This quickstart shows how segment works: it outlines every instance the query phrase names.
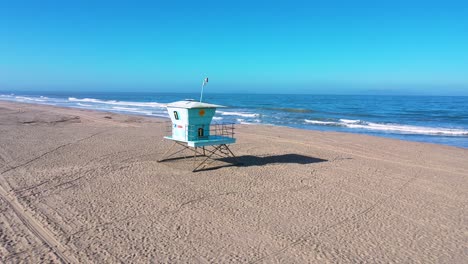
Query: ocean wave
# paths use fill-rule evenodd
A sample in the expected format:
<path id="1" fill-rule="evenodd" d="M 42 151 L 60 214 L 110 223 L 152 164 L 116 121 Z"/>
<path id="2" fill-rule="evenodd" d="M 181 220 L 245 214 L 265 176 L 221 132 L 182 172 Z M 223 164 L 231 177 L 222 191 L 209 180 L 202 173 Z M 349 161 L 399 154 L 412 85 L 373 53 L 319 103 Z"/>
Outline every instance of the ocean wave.
<path id="1" fill-rule="evenodd" d="M 40 102 L 44 102 L 48 101 L 48 98 L 46 97 L 41 96 L 39 97 L 35 97 L 19 96 L 15 96 L 15 99 L 21 101 L 27 101 Z"/>
<path id="2" fill-rule="evenodd" d="M 216 111 L 216 112 L 221 114 L 222 115 L 233 116 L 237 116 L 250 118 L 254 118 L 259 116 L 259 114 L 254 113 L 238 112 L 234 112 L 220 111 Z"/>
<path id="3" fill-rule="evenodd" d="M 68 101 L 73 102 L 84 102 L 102 104 L 112 105 L 129 106 L 149 107 L 158 108 L 164 108 L 165 106 L 166 105 L 160 103 L 154 102 L 139 102 L 125 101 L 107 100 L 103 100 L 91 98 L 87 98 L 79 99 L 74 97 L 70 97 L 69 96 Z"/>
<path id="4" fill-rule="evenodd" d="M 304 121 L 307 123 L 313 124 L 324 125 L 337 125 L 338 127 L 338 123 L 336 122 L 327 121 L 311 120 L 305 119 Z"/>
<path id="5" fill-rule="evenodd" d="M 255 119 L 246 121 L 246 120 L 241 118 L 237 118 L 236 121 L 236 123 L 243 124 L 251 125 L 254 124 L 261 124 L 262 121 L 259 119 Z"/>
<path id="6" fill-rule="evenodd" d="M 236 122 L 240 124 L 251 125 L 255 123 L 245 121 L 244 119 L 238 118 L 237 117 Z"/>
<path id="7" fill-rule="evenodd" d="M 137 108 L 121 107 L 113 107 L 111 108 L 116 110 L 131 111 L 137 111 L 142 110 Z"/>
<path id="8" fill-rule="evenodd" d="M 2 94 L 0 97 L 3 100 L 7 100 L 21 102 L 43 104 L 82 108 L 101 111 L 110 111 L 133 114 L 161 117 L 167 117 L 165 105 L 155 102 L 138 102 L 128 101 L 106 100 L 91 98 L 77 98 L 73 97 L 63 98 L 51 98 L 44 96 L 40 96 L 8 95 Z"/>
<path id="9" fill-rule="evenodd" d="M 344 119 L 343 119 L 339 119 L 340 122 L 347 124 L 358 124 L 362 122 L 361 120 Z"/>
<path id="10" fill-rule="evenodd" d="M 379 123 L 367 122 L 360 120 L 355 120 L 341 119 L 338 121 L 327 121 L 313 120 L 305 119 L 304 122 L 310 124 L 330 126 L 336 126 L 349 128 L 356 129 L 363 129 L 375 131 L 388 132 L 403 134 L 433 135 L 446 136 L 468 136 L 468 130 L 452 128 L 429 127 L 408 125 L 396 124 L 383 124 Z"/>
<path id="11" fill-rule="evenodd" d="M 39 104 L 56 105 L 56 102 L 57 104 L 56 98 L 51 98 L 44 96 L 33 96 L 25 95 L 5 94 L 0 94 L 0 99 L 9 101 L 27 103 L 34 103 Z"/>

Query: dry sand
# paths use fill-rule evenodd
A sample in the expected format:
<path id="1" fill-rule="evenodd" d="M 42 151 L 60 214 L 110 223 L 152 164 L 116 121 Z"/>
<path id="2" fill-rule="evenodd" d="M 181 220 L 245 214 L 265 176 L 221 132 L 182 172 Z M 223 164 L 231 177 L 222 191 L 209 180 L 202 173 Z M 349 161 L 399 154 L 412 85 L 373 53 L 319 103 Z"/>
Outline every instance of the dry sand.
<path id="1" fill-rule="evenodd" d="M 162 140 L 164 120 L 91 111 L 4 102 L 0 103 L 0 262 L 139 263 L 363 263 L 387 262 L 436 263 L 468 263 L 468 149 L 380 138 L 362 135 L 309 131 L 266 126 L 238 126 L 237 133 L 238 143 L 231 148 L 244 164 L 195 173 L 191 172 L 192 161 L 182 160 L 159 163 L 155 162 L 171 144 Z"/>

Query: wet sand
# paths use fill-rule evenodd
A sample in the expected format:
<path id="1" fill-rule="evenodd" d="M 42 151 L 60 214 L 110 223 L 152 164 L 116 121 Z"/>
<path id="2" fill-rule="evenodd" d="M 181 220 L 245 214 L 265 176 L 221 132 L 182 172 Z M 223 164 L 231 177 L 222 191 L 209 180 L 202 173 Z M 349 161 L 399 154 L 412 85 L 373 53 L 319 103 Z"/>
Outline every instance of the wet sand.
<path id="1" fill-rule="evenodd" d="M 237 143 L 231 148 L 243 164 L 220 162 L 213 164 L 217 169 L 193 173 L 191 160 L 157 161 L 171 144 L 163 139 L 166 120 L 83 110 L 5 102 L 0 103 L 0 263 L 68 262 L 73 263 L 355 263 L 395 262 L 428 263 L 466 263 L 468 259 L 468 149 L 342 133 L 310 131 L 268 126 L 240 125 L 236 130 Z"/>

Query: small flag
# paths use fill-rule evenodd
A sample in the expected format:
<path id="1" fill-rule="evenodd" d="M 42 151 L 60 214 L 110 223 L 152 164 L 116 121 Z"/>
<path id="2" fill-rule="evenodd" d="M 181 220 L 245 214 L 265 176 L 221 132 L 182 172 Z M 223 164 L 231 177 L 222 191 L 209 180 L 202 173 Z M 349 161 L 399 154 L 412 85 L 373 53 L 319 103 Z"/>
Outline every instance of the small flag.
<path id="1" fill-rule="evenodd" d="M 208 77 L 206 77 L 203 82 L 203 86 L 205 86 L 208 82 Z"/>

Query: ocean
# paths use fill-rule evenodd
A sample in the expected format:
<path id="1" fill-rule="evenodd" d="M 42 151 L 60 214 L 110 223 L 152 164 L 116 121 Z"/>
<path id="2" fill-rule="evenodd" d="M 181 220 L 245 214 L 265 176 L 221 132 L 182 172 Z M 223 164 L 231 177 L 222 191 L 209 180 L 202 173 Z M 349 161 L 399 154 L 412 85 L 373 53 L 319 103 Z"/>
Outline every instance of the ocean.
<path id="1" fill-rule="evenodd" d="M 234 94 L 219 94 L 205 93 L 204 102 L 219 104 L 227 107 L 218 110 L 214 118 L 214 122 L 224 123 L 252 124 L 282 126 L 313 130 L 346 132 L 364 134 L 412 141 L 425 142 L 468 148 L 468 97 L 432 96 L 393 96 L 371 95 L 338 95 Z M 7 93 L 0 93 L 0 100 L 61 106 L 157 117 L 168 117 L 164 105 L 168 103 L 185 99 L 198 99 L 200 94 L 164 93 L 63 93 L 37 92 Z"/>

